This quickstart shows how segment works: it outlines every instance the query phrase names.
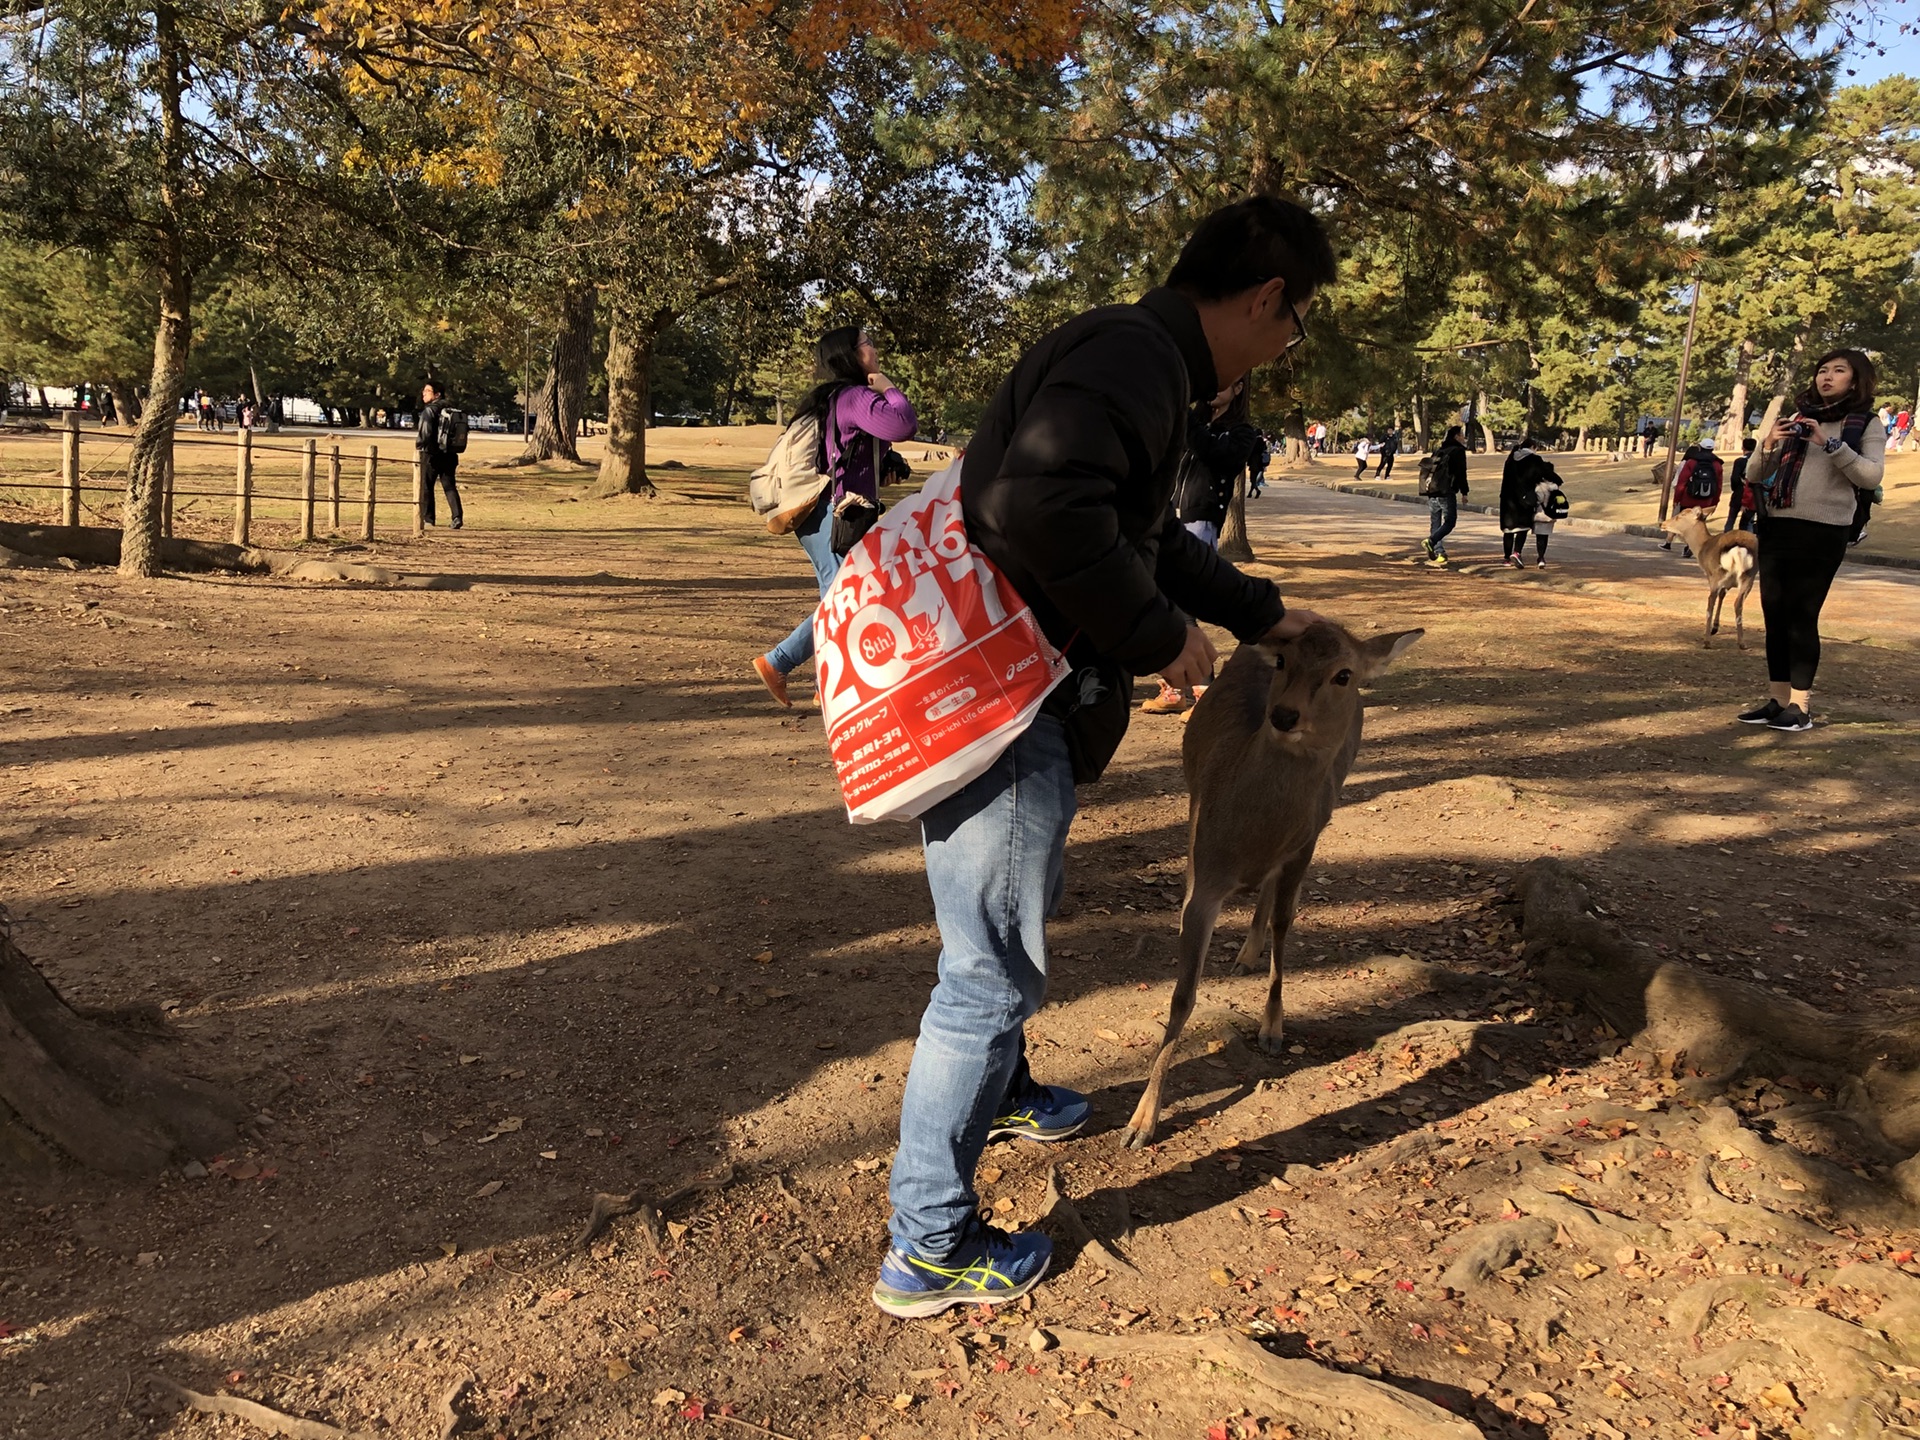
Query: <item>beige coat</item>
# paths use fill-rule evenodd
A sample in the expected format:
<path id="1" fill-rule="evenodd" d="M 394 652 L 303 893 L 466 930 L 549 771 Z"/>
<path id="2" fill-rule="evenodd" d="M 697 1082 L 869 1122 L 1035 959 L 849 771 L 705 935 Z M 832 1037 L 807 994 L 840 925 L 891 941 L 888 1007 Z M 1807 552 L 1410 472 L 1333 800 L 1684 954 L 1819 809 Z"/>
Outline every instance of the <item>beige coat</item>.
<path id="1" fill-rule="evenodd" d="M 1871 491 L 1883 481 L 1886 432 L 1876 420 L 1869 420 L 1858 452 L 1844 445 L 1831 454 L 1810 440 L 1791 508 L 1780 508 L 1769 498 L 1768 511 L 1782 518 L 1802 519 L 1832 525 L 1852 525 L 1858 491 Z M 1749 466 L 1749 482 L 1764 482 L 1778 470 L 1781 448 L 1768 442 L 1757 450 Z M 1837 431 L 1840 422 L 1821 424 L 1830 435 Z"/>

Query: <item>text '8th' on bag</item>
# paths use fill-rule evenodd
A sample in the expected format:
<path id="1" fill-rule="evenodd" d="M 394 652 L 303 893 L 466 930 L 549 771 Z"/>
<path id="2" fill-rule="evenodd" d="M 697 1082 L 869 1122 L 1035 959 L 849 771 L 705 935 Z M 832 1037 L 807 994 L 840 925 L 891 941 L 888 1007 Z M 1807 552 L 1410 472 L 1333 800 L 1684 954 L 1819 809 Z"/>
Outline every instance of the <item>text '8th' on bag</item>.
<path id="1" fill-rule="evenodd" d="M 883 514 L 851 550 L 815 614 L 816 672 L 823 718 L 849 818 L 855 823 L 915 818 L 983 773 L 1028 726 L 1068 667 L 1011 585 L 967 539 L 959 494 L 958 460 L 930 478 L 920 492 Z"/>
<path id="2" fill-rule="evenodd" d="M 769 534 L 788 534 L 814 510 L 833 482 L 823 463 L 825 456 L 819 416 L 810 410 L 788 425 L 761 466 L 752 472 L 749 483 L 749 502 L 755 513 L 765 518 Z"/>

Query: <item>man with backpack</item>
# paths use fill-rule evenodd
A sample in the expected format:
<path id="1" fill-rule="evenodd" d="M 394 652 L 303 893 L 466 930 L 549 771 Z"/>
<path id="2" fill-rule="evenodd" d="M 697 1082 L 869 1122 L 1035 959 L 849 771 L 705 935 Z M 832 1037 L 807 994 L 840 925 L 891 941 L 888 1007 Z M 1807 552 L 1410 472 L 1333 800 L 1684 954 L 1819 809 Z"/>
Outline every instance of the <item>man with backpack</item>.
<path id="1" fill-rule="evenodd" d="M 967 535 L 1027 604 L 1070 668 L 1031 725 L 977 778 L 922 814 L 925 863 L 942 945 L 938 983 L 922 1019 L 903 1098 L 899 1147 L 891 1167 L 892 1243 L 872 1295 L 877 1306 L 898 1318 L 930 1317 L 957 1305 L 1002 1305 L 1030 1291 L 1046 1274 L 1053 1246 L 1043 1233 L 1007 1233 L 982 1221 L 974 1174 L 986 1143 L 998 1135 L 1054 1143 L 1079 1132 L 1092 1112 L 1086 1096 L 1033 1079 L 1023 1029 L 1047 994 L 1046 918 L 1062 892 L 1067 834 L 1076 806 L 1074 786 L 1100 777 L 1127 730 L 1134 675 L 1158 673 L 1175 689 L 1207 683 L 1217 655 L 1198 620 L 1220 624 L 1245 642 L 1299 635 L 1319 617 L 1286 607 L 1272 582 L 1243 574 L 1172 516 L 1171 499 L 1187 441 L 1187 416 L 1193 397 L 1212 398 L 1305 339 L 1305 312 L 1338 268 L 1329 239 L 1311 211 L 1273 196 L 1252 196 L 1207 216 L 1187 242 L 1166 283 L 1134 304 L 1102 307 L 1067 322 L 1029 347 L 994 396 L 965 454 L 960 492 Z"/>
<path id="2" fill-rule="evenodd" d="M 1685 451 L 1673 483 L 1673 500 L 1670 512 L 1675 515 L 1686 509 L 1699 509 L 1709 513 L 1715 508 L 1721 495 L 1723 475 L 1721 462 L 1714 452 L 1714 440 L 1710 437 L 1704 437 Z M 1683 558 L 1694 558 L 1691 549 L 1683 544 Z M 1670 539 L 1662 545 L 1662 549 L 1671 550 Z"/>
<path id="3" fill-rule="evenodd" d="M 1432 456 L 1423 459 L 1420 467 L 1419 494 L 1428 500 L 1430 515 L 1430 535 L 1422 546 L 1426 559 L 1442 568 L 1449 563 L 1443 542 L 1457 524 L 1459 501 L 1468 494 L 1467 459 L 1462 427 L 1456 425 L 1450 428 Z"/>
<path id="4" fill-rule="evenodd" d="M 422 463 L 424 479 L 421 502 L 424 524 L 436 525 L 435 485 L 439 485 L 446 493 L 451 529 L 463 529 L 463 511 L 456 478 L 459 455 L 467 447 L 468 425 L 465 413 L 449 404 L 438 381 L 428 380 L 422 388 L 422 407 L 417 423 L 416 448 Z"/>

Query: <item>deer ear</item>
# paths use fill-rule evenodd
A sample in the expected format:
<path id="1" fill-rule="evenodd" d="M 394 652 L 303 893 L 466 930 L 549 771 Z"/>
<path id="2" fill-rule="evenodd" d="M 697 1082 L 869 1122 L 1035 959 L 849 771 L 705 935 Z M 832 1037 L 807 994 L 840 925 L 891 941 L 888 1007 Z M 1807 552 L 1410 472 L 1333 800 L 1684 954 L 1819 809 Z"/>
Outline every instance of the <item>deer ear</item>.
<path id="1" fill-rule="evenodd" d="M 1379 635 L 1359 643 L 1359 678 L 1362 683 L 1370 681 L 1383 671 L 1407 649 L 1424 635 L 1424 629 L 1414 629 L 1406 631 Z"/>

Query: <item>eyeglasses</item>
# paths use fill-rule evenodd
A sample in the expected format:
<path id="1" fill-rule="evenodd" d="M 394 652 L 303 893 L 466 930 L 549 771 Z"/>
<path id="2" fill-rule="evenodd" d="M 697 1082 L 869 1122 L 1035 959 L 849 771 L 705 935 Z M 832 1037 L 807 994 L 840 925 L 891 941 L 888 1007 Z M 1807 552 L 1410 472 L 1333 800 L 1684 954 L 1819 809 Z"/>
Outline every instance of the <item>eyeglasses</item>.
<path id="1" fill-rule="evenodd" d="M 1288 341 L 1282 353 L 1289 353 L 1308 339 L 1308 334 L 1303 317 L 1289 297 L 1284 301 L 1295 326 L 1295 332 Z"/>

